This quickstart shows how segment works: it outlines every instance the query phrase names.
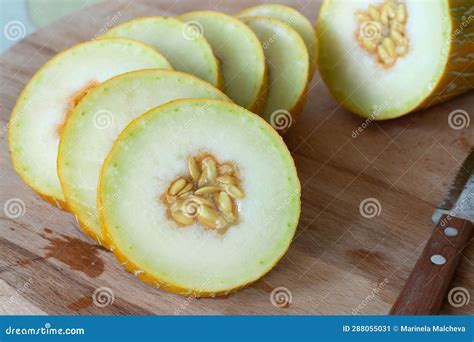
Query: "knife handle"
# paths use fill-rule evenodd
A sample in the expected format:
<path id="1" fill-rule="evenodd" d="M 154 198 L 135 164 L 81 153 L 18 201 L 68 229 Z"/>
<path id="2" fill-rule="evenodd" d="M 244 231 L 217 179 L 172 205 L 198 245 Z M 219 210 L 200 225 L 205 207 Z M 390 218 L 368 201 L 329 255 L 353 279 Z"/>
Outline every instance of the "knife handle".
<path id="1" fill-rule="evenodd" d="M 438 313 L 442 304 L 452 278 L 460 259 L 462 251 L 469 241 L 473 227 L 473 224 L 469 221 L 447 215 L 443 215 L 434 230 L 400 294 L 390 310 L 390 315 L 434 315 Z"/>

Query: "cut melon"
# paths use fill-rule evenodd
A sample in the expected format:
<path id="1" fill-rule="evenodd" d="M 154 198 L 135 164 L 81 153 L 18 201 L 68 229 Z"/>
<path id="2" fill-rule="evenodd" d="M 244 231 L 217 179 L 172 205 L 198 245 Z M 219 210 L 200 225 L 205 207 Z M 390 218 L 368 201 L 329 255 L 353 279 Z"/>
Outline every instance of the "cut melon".
<path id="1" fill-rule="evenodd" d="M 173 18 L 161 17 L 143 17 L 127 22 L 113 28 L 105 33 L 104 36 L 116 36 L 132 38 L 143 42 L 155 48 L 162 53 L 171 64 L 175 70 L 186 72 L 194 75 L 208 82 L 217 87 L 221 87 L 221 82 L 219 65 L 210 46 L 199 30 L 199 29 Z"/>
<path id="2" fill-rule="evenodd" d="M 227 102 L 207 100 L 178 100 L 151 110 L 131 123 L 120 135 L 103 165 L 99 186 L 99 210 L 102 226 L 115 254 L 123 265 L 143 280 L 169 291 L 192 296 L 210 296 L 229 293 L 260 278 L 274 266 L 288 248 L 296 229 L 300 212 L 300 185 L 293 160 L 283 140 L 262 118 L 236 105 Z"/>
<path id="3" fill-rule="evenodd" d="M 223 74 L 224 83 L 223 88 L 226 93 L 235 103 L 256 113 L 260 113 L 266 98 L 266 88 L 267 84 L 266 75 L 265 60 L 263 50 L 256 36 L 247 26 L 237 19 L 233 17 L 222 13 L 210 11 L 197 11 L 185 14 L 180 17 L 187 25 L 194 25 L 201 28 L 205 37 L 210 44 L 215 54 L 220 62 L 221 70 Z"/>
<path id="4" fill-rule="evenodd" d="M 317 31 L 319 43 L 319 66 L 322 77 L 332 93 L 348 110 L 371 120 L 382 120 L 395 118 L 446 100 L 471 89 L 474 82 L 474 65 L 473 61 L 474 45 L 471 38 L 474 32 L 471 0 L 443 0 L 430 2 L 414 0 L 398 1 L 391 0 L 379 1 L 370 0 L 358 1 L 330 0 L 323 3 L 319 17 Z"/>
<path id="5" fill-rule="evenodd" d="M 67 117 L 79 100 L 91 89 L 101 82 L 115 75 L 134 70 L 148 68 L 171 68 L 166 59 L 155 50 L 139 42 L 127 39 L 114 38 L 91 41 L 77 45 L 57 55 L 47 63 L 39 70 L 21 93 L 13 110 L 9 127 L 9 145 L 14 167 L 24 181 L 40 194 L 45 199 L 56 205 L 65 207 L 64 198 L 56 171 L 56 164 L 59 139 Z"/>
<path id="6" fill-rule="evenodd" d="M 279 20 L 295 30 L 303 39 L 308 50 L 310 63 L 310 79 L 313 75 L 317 64 L 317 59 L 318 47 L 315 30 L 309 20 L 301 13 L 291 7 L 279 4 L 262 4 L 247 9 L 237 14 L 238 17 L 259 16 L 268 17 Z"/>
<path id="7" fill-rule="evenodd" d="M 150 69 L 131 72 L 117 76 L 101 84 L 89 92 L 78 105 L 68 118 L 60 141 L 58 157 L 58 174 L 69 210 L 75 215 L 84 231 L 91 237 L 103 244 L 96 203 L 97 195 L 97 186 L 101 167 L 106 156 L 119 134 L 127 124 L 141 114 L 158 105 L 181 98 L 206 98 L 231 101 L 221 91 L 206 82 L 188 74 L 174 71 Z M 190 115 L 189 120 L 190 125 L 195 117 Z"/>
<path id="8" fill-rule="evenodd" d="M 309 61 L 308 52 L 303 40 L 295 31 L 283 23 L 277 20 L 265 17 L 245 17 L 241 19 L 255 32 L 263 46 L 268 68 L 268 95 L 262 115 L 273 127 L 283 133 L 287 131 L 303 108 L 306 96 L 306 90 L 309 78 Z"/>

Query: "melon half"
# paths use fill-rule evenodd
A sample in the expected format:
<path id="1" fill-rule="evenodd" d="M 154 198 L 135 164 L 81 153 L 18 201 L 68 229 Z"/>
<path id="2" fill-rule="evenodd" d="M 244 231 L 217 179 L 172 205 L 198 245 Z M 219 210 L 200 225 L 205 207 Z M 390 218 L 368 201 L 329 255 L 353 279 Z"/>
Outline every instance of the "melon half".
<path id="1" fill-rule="evenodd" d="M 219 64 L 213 53 L 212 49 L 198 28 L 173 18 L 163 17 L 143 17 L 119 25 L 106 32 L 103 36 L 114 36 L 132 38 L 143 42 L 155 48 L 162 53 L 171 64 L 175 70 L 186 72 L 194 75 L 208 82 L 217 87 L 221 87 L 221 78 Z"/>
<path id="2" fill-rule="evenodd" d="M 42 67 L 31 80 L 20 95 L 12 113 L 9 128 L 9 146 L 14 166 L 21 178 L 45 199 L 58 206 L 66 206 L 56 170 L 56 163 L 58 151 L 58 143 L 68 116 L 83 96 L 94 87 L 113 76 L 134 70 L 148 68 L 172 68 L 166 59 L 155 50 L 137 41 L 119 38 L 111 38 L 91 41 L 77 45 L 57 55 Z M 85 174 L 88 170 L 82 170 Z"/>
<path id="3" fill-rule="evenodd" d="M 117 137 L 126 125 L 138 116 L 158 105 L 181 98 L 205 98 L 230 101 L 221 91 L 209 84 L 189 74 L 168 70 L 150 69 L 135 71 L 117 76 L 103 83 L 92 90 L 85 96 L 68 118 L 60 141 L 58 159 L 58 172 L 61 184 L 69 209 L 76 217 L 84 231 L 91 237 L 100 243 L 104 243 L 100 227 L 96 203 L 97 195 L 97 188 L 101 167 L 105 158 Z M 189 116 L 189 124 L 192 124 L 193 117 Z"/>
<path id="4" fill-rule="evenodd" d="M 101 221 L 108 243 L 122 264 L 141 279 L 169 291 L 192 296 L 210 296 L 228 293 L 260 278 L 273 267 L 289 247 L 298 222 L 300 211 L 300 185 L 293 160 L 284 142 L 274 129 L 260 117 L 234 104 L 221 101 L 196 99 L 174 101 L 151 110 L 133 121 L 120 135 L 103 165 L 99 186 L 98 204 Z"/>
<path id="5" fill-rule="evenodd" d="M 389 0 L 359 0 L 355 1 L 327 0 L 322 5 L 318 21 L 317 32 L 319 43 L 319 67 L 323 79 L 335 97 L 349 110 L 361 116 L 374 120 L 381 120 L 395 118 L 446 100 L 471 89 L 474 82 L 474 65 L 472 57 L 474 50 L 471 37 L 474 33 L 474 16 L 472 12 L 472 0 L 448 0 L 430 1 L 408 0 L 401 1 Z"/>

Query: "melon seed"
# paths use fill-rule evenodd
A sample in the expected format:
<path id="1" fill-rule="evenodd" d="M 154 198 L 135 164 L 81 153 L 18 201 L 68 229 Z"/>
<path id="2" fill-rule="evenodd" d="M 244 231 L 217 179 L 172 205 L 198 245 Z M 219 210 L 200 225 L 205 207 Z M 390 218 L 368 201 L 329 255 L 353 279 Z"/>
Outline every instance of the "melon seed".
<path id="1" fill-rule="evenodd" d="M 188 169 L 190 177 L 181 177 L 172 182 L 165 195 L 161 197 L 170 212 L 172 218 L 180 225 L 190 225 L 197 222 L 207 229 L 213 229 L 219 231 L 220 234 L 224 234 L 232 224 L 236 222 L 238 218 L 237 206 L 234 204 L 234 200 L 243 198 L 244 194 L 240 186 L 240 181 L 237 176 L 233 164 L 227 163 L 219 164 L 210 154 L 202 158 L 189 157 L 188 162 Z"/>
<path id="2" fill-rule="evenodd" d="M 200 177 L 201 174 L 198 166 L 194 157 L 190 157 L 188 161 L 188 166 L 189 172 L 194 182 L 198 181 Z"/>
<path id="3" fill-rule="evenodd" d="M 409 50 L 409 43 L 406 34 L 406 26 L 408 15 L 406 5 L 402 2 L 398 2 L 394 0 L 386 0 L 380 5 L 369 5 L 367 11 L 356 11 L 355 16 L 358 27 L 356 34 L 357 39 L 361 47 L 369 53 L 375 55 L 377 61 L 387 68 L 395 64 L 396 60 L 406 55 Z M 375 34 L 369 33 L 369 29 L 378 31 Z"/>
<path id="4" fill-rule="evenodd" d="M 183 189 L 187 183 L 185 179 L 181 178 L 180 178 L 173 182 L 168 191 L 170 195 L 175 195 Z"/>

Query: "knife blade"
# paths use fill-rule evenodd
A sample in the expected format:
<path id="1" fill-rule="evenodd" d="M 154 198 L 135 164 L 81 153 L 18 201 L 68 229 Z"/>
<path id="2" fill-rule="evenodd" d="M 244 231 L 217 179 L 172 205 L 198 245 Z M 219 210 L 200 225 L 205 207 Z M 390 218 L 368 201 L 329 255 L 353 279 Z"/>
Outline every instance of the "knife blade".
<path id="1" fill-rule="evenodd" d="M 432 217 L 433 223 L 438 223 L 443 215 L 447 215 L 453 217 L 457 217 L 474 222 L 474 149 L 472 149 L 470 153 L 463 163 L 441 203 L 439 204 Z"/>
<path id="2" fill-rule="evenodd" d="M 438 313 L 448 291 L 450 283 L 460 259 L 464 248 L 470 240 L 474 224 L 474 149 L 472 149 L 462 165 L 445 196 L 432 215 L 432 219 L 436 226 L 400 294 L 390 310 L 391 315 L 429 315 Z"/>

